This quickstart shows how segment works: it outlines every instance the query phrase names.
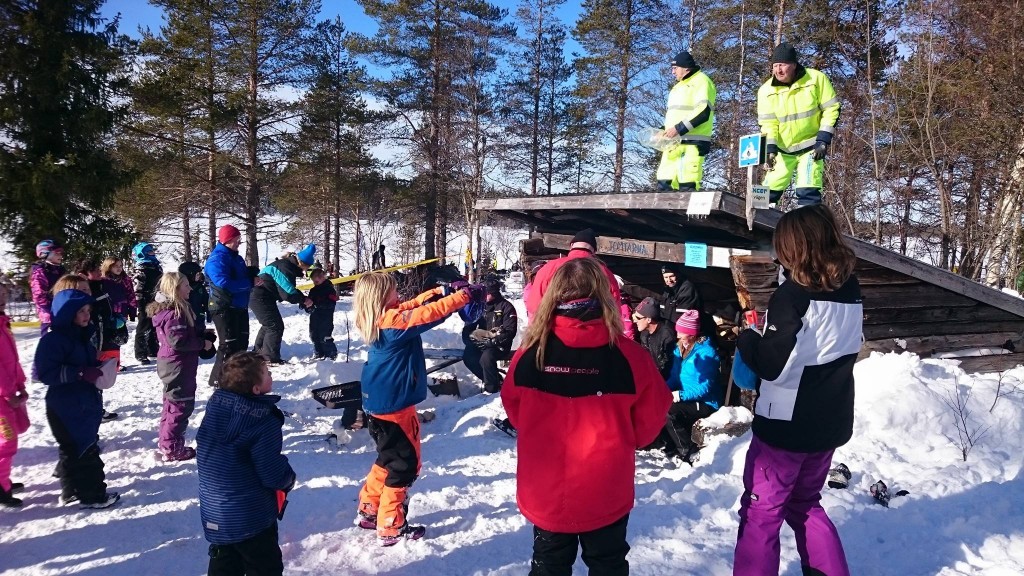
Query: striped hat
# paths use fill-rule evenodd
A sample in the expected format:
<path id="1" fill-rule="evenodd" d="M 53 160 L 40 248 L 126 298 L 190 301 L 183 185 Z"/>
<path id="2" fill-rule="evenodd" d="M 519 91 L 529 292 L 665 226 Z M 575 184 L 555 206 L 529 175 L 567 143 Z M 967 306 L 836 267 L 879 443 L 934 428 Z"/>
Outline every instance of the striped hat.
<path id="1" fill-rule="evenodd" d="M 695 336 L 699 334 L 699 314 L 697 310 L 690 309 L 684 311 L 675 324 L 675 332 L 682 334 L 686 334 Z"/>

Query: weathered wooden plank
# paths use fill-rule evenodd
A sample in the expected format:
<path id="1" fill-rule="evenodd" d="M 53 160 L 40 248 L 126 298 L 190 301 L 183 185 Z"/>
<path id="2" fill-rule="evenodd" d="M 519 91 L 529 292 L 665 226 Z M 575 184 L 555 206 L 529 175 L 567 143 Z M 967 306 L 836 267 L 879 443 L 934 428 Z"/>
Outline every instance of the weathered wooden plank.
<path id="1" fill-rule="evenodd" d="M 478 210 L 501 211 L 590 209 L 618 209 L 622 210 L 645 209 L 660 209 L 687 210 L 691 193 L 685 192 L 660 192 L 658 193 L 641 193 L 598 195 L 568 195 L 532 196 L 509 198 L 493 198 L 477 200 L 474 207 Z M 714 210 L 722 203 L 723 191 L 709 191 L 715 195 L 712 204 Z"/>
<path id="2" fill-rule="evenodd" d="M 953 273 L 912 259 L 848 236 L 846 240 L 859 258 L 872 262 L 957 293 L 969 298 L 1008 311 L 1024 319 L 1024 300 L 983 285 Z"/>
<path id="3" fill-rule="evenodd" d="M 915 308 L 902 307 L 866 308 L 864 315 L 864 324 L 886 324 L 932 322 L 944 322 L 1015 321 L 1024 323 L 1013 314 L 987 305 L 976 305 L 965 307 Z M 886 306 L 893 306 L 896 302 L 890 302 Z"/>
<path id="4" fill-rule="evenodd" d="M 899 338 L 909 336 L 944 335 L 961 334 L 975 334 L 989 332 L 1001 332 L 1020 331 L 1024 326 L 1021 322 L 936 322 L 934 323 L 920 323 L 865 325 L 863 331 L 865 340 L 876 340 L 886 338 Z"/>
<path id="5" fill-rule="evenodd" d="M 870 267 L 862 267 L 863 260 L 858 260 L 858 265 L 855 269 L 855 273 L 861 286 L 876 285 L 891 285 L 914 284 L 920 284 L 921 281 L 902 273 L 873 265 Z"/>
<path id="6" fill-rule="evenodd" d="M 972 307 L 976 305 L 976 301 L 968 297 L 928 284 L 895 286 L 890 285 L 868 286 L 863 286 L 861 290 L 865 309 L 890 308 L 895 304 L 905 308 L 927 308 L 943 306 L 955 306 Z"/>
<path id="7" fill-rule="evenodd" d="M 869 340 L 864 343 L 864 351 L 897 352 L 908 351 L 924 356 L 929 356 L 939 352 L 956 351 L 965 349 L 982 347 L 1005 348 L 1012 351 L 1020 350 L 1024 352 L 1024 332 L 1015 331 L 972 334 L 942 335 L 930 335 L 914 337 L 896 338 L 889 338 L 878 340 Z"/>
<path id="8" fill-rule="evenodd" d="M 959 361 L 960 368 L 969 373 L 977 373 L 1000 372 L 1014 368 L 1024 363 L 1024 353 L 1013 353 L 1008 354 L 957 358 L 953 359 Z"/>
<path id="9" fill-rule="evenodd" d="M 676 243 L 640 241 L 634 239 L 609 236 L 597 236 L 597 255 L 624 257 L 663 262 L 685 263 L 685 245 Z M 565 234 L 544 233 L 542 237 L 546 248 L 568 251 L 570 247 L 572 236 Z M 734 252 L 738 250 L 708 245 L 708 267 L 715 265 L 717 261 L 713 256 L 716 249 L 730 250 Z"/>

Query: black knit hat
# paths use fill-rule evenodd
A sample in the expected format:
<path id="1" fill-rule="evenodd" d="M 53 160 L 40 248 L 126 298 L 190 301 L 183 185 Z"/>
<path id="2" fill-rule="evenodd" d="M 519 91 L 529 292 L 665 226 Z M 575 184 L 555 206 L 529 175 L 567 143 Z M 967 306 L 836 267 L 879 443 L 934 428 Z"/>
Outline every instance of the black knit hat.
<path id="1" fill-rule="evenodd" d="M 691 69 L 699 67 L 691 55 L 688 51 L 684 50 L 676 54 L 671 63 L 674 66 Z"/>
<path id="2" fill-rule="evenodd" d="M 786 42 L 783 42 L 775 47 L 772 54 L 771 63 L 789 63 L 798 64 L 798 55 L 796 50 L 793 46 Z"/>
<path id="3" fill-rule="evenodd" d="M 594 229 L 588 228 L 577 233 L 571 240 L 570 247 L 575 244 L 580 242 L 588 244 L 592 252 L 596 250 L 597 244 Z"/>
<path id="4" fill-rule="evenodd" d="M 501 282 L 494 280 L 489 280 L 484 283 L 485 293 L 492 296 L 501 296 Z"/>
<path id="5" fill-rule="evenodd" d="M 655 320 L 660 319 L 660 307 L 653 297 L 646 297 L 637 306 L 634 312 L 638 316 Z"/>

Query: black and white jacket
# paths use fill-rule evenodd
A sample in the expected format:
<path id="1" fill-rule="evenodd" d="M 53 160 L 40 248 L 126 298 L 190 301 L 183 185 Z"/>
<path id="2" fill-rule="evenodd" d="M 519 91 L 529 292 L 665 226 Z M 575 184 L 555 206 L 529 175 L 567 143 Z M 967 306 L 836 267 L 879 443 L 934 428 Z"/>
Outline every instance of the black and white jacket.
<path id="1" fill-rule="evenodd" d="M 839 289 L 831 292 L 813 292 L 790 280 L 784 281 L 769 300 L 763 335 L 753 330 L 744 331 L 736 343 L 744 360 L 760 378 L 753 430 L 760 439 L 773 446 L 797 452 L 815 452 L 833 449 L 845 444 L 852 436 L 854 401 L 853 369 L 862 341 L 863 309 L 859 281 L 852 275 Z"/>

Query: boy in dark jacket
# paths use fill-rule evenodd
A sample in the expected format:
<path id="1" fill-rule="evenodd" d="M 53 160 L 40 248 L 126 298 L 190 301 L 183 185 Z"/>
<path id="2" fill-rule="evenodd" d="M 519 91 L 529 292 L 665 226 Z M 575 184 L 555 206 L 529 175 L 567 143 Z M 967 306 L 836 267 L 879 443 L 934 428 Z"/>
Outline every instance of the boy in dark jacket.
<path id="1" fill-rule="evenodd" d="M 49 425 L 58 445 L 61 494 L 59 501 L 62 505 L 78 502 L 83 509 L 107 508 L 118 501 L 119 493 L 106 491 L 105 477 L 98 442 L 98 432 L 103 411 L 101 395 L 95 384 L 102 375 L 96 349 L 91 345 L 90 306 L 93 299 L 84 292 L 77 290 L 62 290 L 54 296 L 52 309 L 53 319 L 50 332 L 44 335 L 37 346 L 34 363 L 41 381 L 47 385 L 46 398 L 46 412 Z"/>
<path id="2" fill-rule="evenodd" d="M 286 457 L 281 454 L 283 414 L 275 405 L 281 398 L 271 394 L 272 380 L 264 360 L 255 353 L 241 352 L 225 359 L 218 388 L 209 399 L 197 436 L 200 513 L 206 539 L 210 542 L 208 575 L 244 574 L 279 575 L 283 573 L 283 562 L 278 540 L 277 521 L 284 515 L 284 496 L 294 485 L 296 477 Z"/>
<path id="3" fill-rule="evenodd" d="M 500 289 L 502 284 L 493 280 L 485 283 L 486 301 L 483 314 L 477 322 L 466 324 L 463 330 L 463 339 L 466 345 L 463 355 L 463 361 L 467 368 L 478 378 L 483 381 L 485 393 L 500 393 L 502 380 L 498 370 L 497 363 L 510 357 L 511 345 L 519 329 L 516 308 L 502 296 Z"/>
<path id="4" fill-rule="evenodd" d="M 148 243 L 142 242 L 134 247 L 132 252 L 136 268 L 133 286 L 138 306 L 137 314 L 138 322 L 136 327 L 135 344 L 135 355 L 140 364 L 150 364 L 150 357 L 155 357 L 158 352 L 158 343 L 151 319 L 146 312 L 146 307 L 154 301 L 157 284 L 162 274 L 162 267 L 156 256 L 155 247 Z"/>
<path id="5" fill-rule="evenodd" d="M 261 326 L 254 343 L 254 351 L 264 356 L 270 364 L 282 364 L 281 351 L 281 343 L 284 331 L 284 322 L 277 304 L 280 300 L 309 307 L 312 303 L 295 285 L 295 280 L 315 262 L 315 246 L 310 244 L 297 253 L 290 253 L 275 261 L 261 270 L 258 279 L 260 283 L 252 290 L 249 305 Z"/>
<path id="6" fill-rule="evenodd" d="M 333 320 L 338 296 L 333 284 L 327 280 L 326 272 L 321 268 L 316 268 L 310 271 L 310 277 L 315 286 L 308 292 L 308 297 L 312 302 L 312 306 L 305 308 L 310 314 L 309 326 L 310 336 L 314 346 L 314 355 L 317 360 L 327 359 L 335 360 L 337 356 L 337 348 L 332 337 L 334 326 Z"/>
<path id="7" fill-rule="evenodd" d="M 201 266 L 194 262 L 189 261 L 179 265 L 178 272 L 187 278 L 191 289 L 189 299 L 189 303 L 195 316 L 197 321 L 205 327 L 208 322 L 212 322 L 209 309 L 210 295 L 206 285 L 206 279 Z"/>

